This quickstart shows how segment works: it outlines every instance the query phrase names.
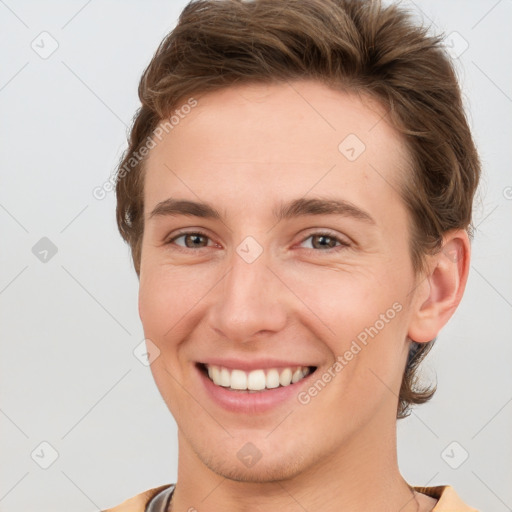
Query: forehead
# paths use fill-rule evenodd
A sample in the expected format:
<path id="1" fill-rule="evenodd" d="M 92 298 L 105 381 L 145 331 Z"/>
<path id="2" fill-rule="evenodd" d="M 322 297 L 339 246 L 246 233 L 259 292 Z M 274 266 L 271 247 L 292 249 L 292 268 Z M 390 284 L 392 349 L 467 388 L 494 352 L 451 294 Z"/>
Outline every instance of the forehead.
<path id="1" fill-rule="evenodd" d="M 284 196 L 297 197 L 312 191 L 324 193 L 337 190 L 370 205 L 376 198 L 397 200 L 401 175 L 408 167 L 408 156 L 403 137 L 388 123 L 386 109 L 372 98 L 334 90 L 314 80 L 277 84 L 252 84 L 235 86 L 194 97 L 198 104 L 191 109 L 183 109 L 180 116 L 175 116 L 173 125 L 150 152 L 146 165 L 145 188 L 146 212 L 159 201 L 166 199 L 171 192 L 182 197 L 198 196 L 223 201 L 230 197 L 251 196 L 252 202 Z"/>

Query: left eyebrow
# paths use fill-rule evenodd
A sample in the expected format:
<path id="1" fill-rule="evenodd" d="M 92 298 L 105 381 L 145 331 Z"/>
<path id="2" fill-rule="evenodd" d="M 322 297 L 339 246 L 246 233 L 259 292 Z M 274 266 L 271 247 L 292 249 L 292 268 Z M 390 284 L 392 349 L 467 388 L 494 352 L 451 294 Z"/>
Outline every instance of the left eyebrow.
<path id="1" fill-rule="evenodd" d="M 318 198 L 300 198 L 286 203 L 282 203 L 278 208 L 273 210 L 274 215 L 278 221 L 300 216 L 315 215 L 338 215 L 347 217 L 351 217 L 369 224 L 377 224 L 369 213 L 346 200 L 338 198 Z"/>
<path id="2" fill-rule="evenodd" d="M 347 217 L 351 217 L 369 224 L 375 225 L 376 223 L 372 216 L 368 213 L 347 200 L 336 198 L 338 199 L 317 197 L 308 199 L 302 198 L 297 199 L 284 203 L 280 203 L 278 207 L 273 209 L 273 215 L 278 221 L 302 216 L 319 215 L 339 215 Z M 175 216 L 180 215 L 219 220 L 223 220 L 223 215 L 211 205 L 207 203 L 173 198 L 169 198 L 156 205 L 148 217 L 151 218 L 157 216 Z"/>

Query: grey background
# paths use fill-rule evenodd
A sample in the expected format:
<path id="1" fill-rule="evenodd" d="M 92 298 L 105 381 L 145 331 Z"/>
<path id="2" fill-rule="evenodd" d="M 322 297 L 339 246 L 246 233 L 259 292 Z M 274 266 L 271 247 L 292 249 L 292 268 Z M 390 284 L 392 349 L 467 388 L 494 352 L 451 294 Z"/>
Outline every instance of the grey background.
<path id="1" fill-rule="evenodd" d="M 177 457 L 176 427 L 153 382 L 150 372 L 132 353 L 144 338 L 137 311 L 137 281 L 127 249 L 116 230 L 114 193 L 99 201 L 91 193 L 108 178 L 125 146 L 125 135 L 138 103 L 136 91 L 140 75 L 164 35 L 173 27 L 185 1 L 0 1 L 0 234 L 0 329 L 2 346 L 0 400 L 0 511 L 91 511 L 114 505 L 144 490 L 175 481 Z M 469 283 L 460 308 L 441 334 L 425 368 L 426 378 L 437 376 L 439 390 L 431 403 L 416 409 L 410 418 L 398 422 L 399 460 L 404 477 L 413 485 L 451 484 L 468 503 L 485 511 L 512 511 L 512 352 L 511 189 L 512 101 L 511 37 L 512 1 L 403 1 L 436 29 L 444 31 L 455 57 L 485 172 L 475 207 L 476 232 Z M 59 44 L 55 52 L 43 60 L 39 53 L 51 50 L 52 38 Z M 42 237 L 47 237 L 58 250 L 55 255 Z M 53 449 L 59 456 L 46 470 L 41 467 L 52 462 Z"/>

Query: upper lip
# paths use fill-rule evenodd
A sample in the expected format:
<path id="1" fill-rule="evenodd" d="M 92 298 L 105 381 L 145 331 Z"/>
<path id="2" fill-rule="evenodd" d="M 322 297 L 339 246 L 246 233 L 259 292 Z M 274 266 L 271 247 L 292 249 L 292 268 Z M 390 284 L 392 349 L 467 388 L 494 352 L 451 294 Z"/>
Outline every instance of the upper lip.
<path id="1" fill-rule="evenodd" d="M 317 366 L 310 363 L 286 360 L 281 360 L 269 358 L 245 360 L 233 358 L 208 358 L 210 359 L 200 361 L 199 363 L 211 366 L 214 365 L 224 367 L 230 369 L 238 369 L 246 371 L 250 371 L 258 369 L 265 369 L 295 367 L 308 367 Z"/>

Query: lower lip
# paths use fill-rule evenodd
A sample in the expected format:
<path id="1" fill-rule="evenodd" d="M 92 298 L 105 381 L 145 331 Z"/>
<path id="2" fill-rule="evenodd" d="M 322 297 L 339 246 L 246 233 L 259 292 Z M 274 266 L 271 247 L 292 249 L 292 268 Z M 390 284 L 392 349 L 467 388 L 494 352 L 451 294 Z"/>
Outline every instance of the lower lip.
<path id="1" fill-rule="evenodd" d="M 251 414 L 265 412 L 296 397 L 300 390 L 308 384 L 309 380 L 313 374 L 311 373 L 296 383 L 281 387 L 254 392 L 242 391 L 233 391 L 228 388 L 215 385 L 196 365 L 196 370 L 198 373 L 207 393 L 216 404 L 231 412 Z"/>

